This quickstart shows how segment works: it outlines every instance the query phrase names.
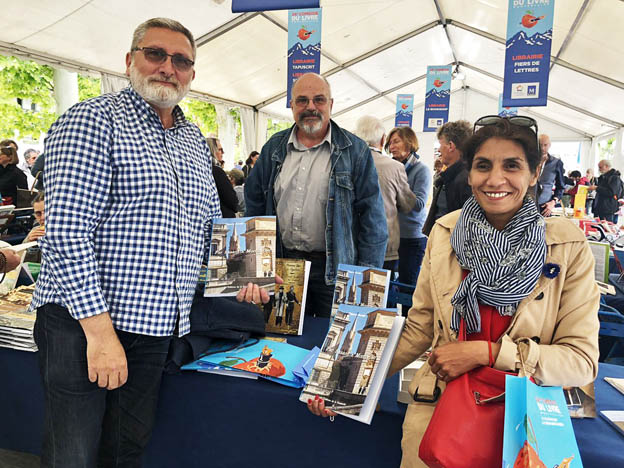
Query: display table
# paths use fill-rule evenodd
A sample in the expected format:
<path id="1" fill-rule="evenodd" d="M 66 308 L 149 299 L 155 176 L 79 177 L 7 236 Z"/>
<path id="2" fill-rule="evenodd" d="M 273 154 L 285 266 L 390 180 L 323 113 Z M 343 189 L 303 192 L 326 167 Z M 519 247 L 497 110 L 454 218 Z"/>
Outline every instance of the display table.
<path id="1" fill-rule="evenodd" d="M 254 467 L 258 468 L 305 467 L 398 467 L 400 463 L 401 424 L 406 406 L 396 402 L 397 376 L 387 381 L 382 394 L 380 411 L 376 413 L 371 426 L 338 416 L 334 422 L 310 415 L 304 404 L 298 401 L 299 391 L 267 381 L 243 379 L 192 372 L 164 376 L 154 433 L 146 452 L 144 466 L 151 468 L 191 467 Z M 43 402 L 36 354 L 0 348 L 0 448 L 39 454 L 42 434 Z M 624 438 L 600 418 L 589 420 L 574 420 L 574 427 L 585 467 L 624 466 Z M 601 364 L 596 386 L 597 410 L 624 410 L 624 397 L 603 380 L 604 376 L 624 377 L 624 367 Z M 293 344 L 308 347 L 321 343 L 327 328 L 327 319 L 306 318 L 305 336 L 288 339 Z"/>

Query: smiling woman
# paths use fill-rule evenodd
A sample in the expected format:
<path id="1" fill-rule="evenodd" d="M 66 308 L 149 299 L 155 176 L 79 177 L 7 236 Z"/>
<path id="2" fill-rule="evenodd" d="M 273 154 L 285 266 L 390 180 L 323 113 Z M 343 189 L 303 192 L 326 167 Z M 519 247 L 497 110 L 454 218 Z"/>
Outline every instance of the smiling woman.
<path id="1" fill-rule="evenodd" d="M 526 370 L 541 385 L 580 386 L 593 380 L 597 372 L 599 324 L 596 313 L 600 297 L 593 280 L 593 259 L 583 233 L 565 218 L 542 218 L 528 192 L 536 181 L 539 156 L 536 125 L 532 119 L 489 116 L 477 121 L 475 133 L 464 146 L 463 151 L 473 195 L 462 208 L 437 220 L 431 232 L 411 309 L 391 366 L 391 373 L 400 369 L 432 347 L 431 357 L 412 380 L 409 389 L 415 400 L 408 408 L 403 427 L 403 468 L 425 466 L 420 456 L 431 462 L 432 445 L 427 442 L 430 421 L 438 404 L 442 414 L 450 408 L 455 417 L 444 434 L 448 440 L 465 441 L 469 421 L 458 418 L 463 412 L 451 398 L 474 406 L 474 398 L 460 397 L 463 383 L 473 375 L 489 376 L 488 384 L 495 388 L 500 375 Z M 455 447 L 465 466 L 500 466 L 502 459 L 502 432 L 488 426 L 481 429 L 480 439 L 492 441 L 493 453 L 486 463 L 470 463 L 474 458 L 470 451 L 474 444 L 468 439 L 464 447 Z M 504 403 L 493 403 L 499 407 L 500 428 L 504 418 Z M 457 340 L 460 324 L 466 332 L 466 340 Z M 328 415 L 322 404 L 316 403 L 316 414 Z M 432 432 L 441 428 L 432 423 Z"/>

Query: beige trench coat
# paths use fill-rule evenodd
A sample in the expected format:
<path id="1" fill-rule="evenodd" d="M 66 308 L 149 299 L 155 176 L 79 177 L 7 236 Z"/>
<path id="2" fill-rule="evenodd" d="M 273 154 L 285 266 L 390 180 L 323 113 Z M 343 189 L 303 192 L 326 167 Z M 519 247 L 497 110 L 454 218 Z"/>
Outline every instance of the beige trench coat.
<path id="1" fill-rule="evenodd" d="M 594 280 L 594 260 L 582 231 L 566 218 L 547 218 L 546 223 L 547 262 L 560 265 L 560 273 L 554 278 L 540 277 L 535 288 L 520 304 L 508 330 L 500 339 L 501 348 L 494 367 L 506 371 L 517 371 L 520 367 L 520 354 L 538 384 L 551 385 L 581 386 L 594 380 L 598 370 L 599 293 Z M 417 358 L 431 346 L 435 347 L 456 340 L 456 335 L 450 328 L 452 309 L 451 300 L 462 278 L 462 271 L 450 243 L 450 236 L 460 214 L 459 210 L 438 219 L 431 234 L 411 308 L 389 372 L 394 373 Z M 402 446 L 403 452 L 402 468 L 425 466 L 417 456 L 420 443 L 436 404 L 414 402 L 409 405 L 404 421 Z M 411 395 L 418 388 L 419 395 L 432 395 L 436 380 L 427 363 L 418 372 L 409 386 Z M 443 391 L 444 384 L 437 383 Z"/>

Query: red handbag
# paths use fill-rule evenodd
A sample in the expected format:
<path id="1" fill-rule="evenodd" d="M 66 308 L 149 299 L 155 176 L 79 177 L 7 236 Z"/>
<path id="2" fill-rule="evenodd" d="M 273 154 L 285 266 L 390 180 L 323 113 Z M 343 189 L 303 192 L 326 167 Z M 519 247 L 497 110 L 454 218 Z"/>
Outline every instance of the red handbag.
<path id="1" fill-rule="evenodd" d="M 474 369 L 449 382 L 435 409 L 419 448 L 419 457 L 431 468 L 462 468 L 469 467 L 490 468 L 499 468 L 502 464 L 505 403 L 504 398 L 506 375 L 516 375 L 485 366 Z M 462 319 L 460 326 L 459 340 L 466 341 L 465 323 Z"/>

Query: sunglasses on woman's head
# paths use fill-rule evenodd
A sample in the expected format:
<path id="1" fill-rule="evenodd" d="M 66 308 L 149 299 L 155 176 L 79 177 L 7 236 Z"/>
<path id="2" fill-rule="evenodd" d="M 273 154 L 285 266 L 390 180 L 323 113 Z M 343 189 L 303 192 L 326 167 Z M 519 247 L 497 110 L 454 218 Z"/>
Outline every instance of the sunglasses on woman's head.
<path id="1" fill-rule="evenodd" d="M 487 115 L 476 120 L 473 128 L 473 132 L 476 132 L 479 128 L 496 124 L 504 120 L 515 126 L 528 128 L 533 130 L 537 140 L 538 132 L 538 128 L 536 120 L 530 117 L 524 116 L 516 116 L 502 117 L 498 115 Z M 539 147 L 539 142 L 537 142 L 537 146 Z"/>
<path id="2" fill-rule="evenodd" d="M 525 116 L 514 116 L 504 117 L 497 115 L 488 115 L 478 119 L 474 125 L 474 129 L 476 132 L 477 127 L 481 127 L 485 126 L 494 125 L 503 120 L 507 120 L 510 124 L 522 127 L 534 128 L 537 135 L 537 122 L 533 118 Z"/>

